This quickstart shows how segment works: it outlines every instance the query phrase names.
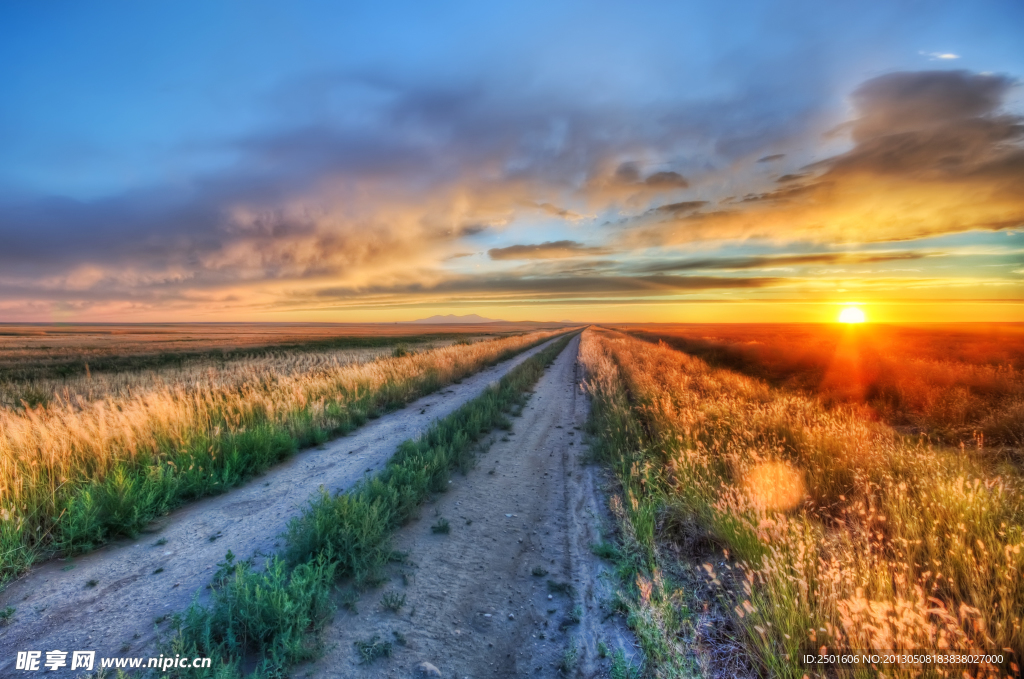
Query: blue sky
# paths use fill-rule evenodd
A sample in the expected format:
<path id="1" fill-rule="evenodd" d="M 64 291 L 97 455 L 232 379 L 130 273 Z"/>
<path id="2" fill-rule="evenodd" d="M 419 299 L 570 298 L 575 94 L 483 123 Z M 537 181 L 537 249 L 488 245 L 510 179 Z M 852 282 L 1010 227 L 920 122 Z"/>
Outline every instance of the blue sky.
<path id="1" fill-rule="evenodd" d="M 214 2 L 5 3 L 0 16 L 0 240 L 0 320 L 400 320 L 435 312 L 476 312 L 513 318 L 562 318 L 579 309 L 604 320 L 722 320 L 740 303 L 757 314 L 807 320 L 856 294 L 912 321 L 944 299 L 984 300 L 991 319 L 1021 320 L 1020 228 L 1024 210 L 1019 125 L 1022 103 L 1024 5 L 1008 2 L 431 3 Z M 863 253 L 879 249 L 906 254 L 866 267 Z M 843 257 L 793 259 L 797 253 L 839 254 Z M 898 149 L 906 162 L 881 164 Z"/>

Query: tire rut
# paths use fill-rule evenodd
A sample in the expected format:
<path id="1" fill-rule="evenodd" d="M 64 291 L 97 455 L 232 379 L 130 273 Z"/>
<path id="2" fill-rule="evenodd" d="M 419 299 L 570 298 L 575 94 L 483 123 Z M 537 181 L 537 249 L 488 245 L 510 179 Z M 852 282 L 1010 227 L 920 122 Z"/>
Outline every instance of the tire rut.
<path id="1" fill-rule="evenodd" d="M 634 641 L 618 615 L 610 618 L 608 604 L 613 593 L 608 565 L 590 553 L 590 544 L 599 541 L 601 526 L 612 526 L 602 488 L 607 481 L 600 467 L 586 464 L 587 448 L 581 439 L 590 404 L 580 387 L 582 373 L 576 359 L 580 339 L 576 337 L 542 376 L 510 432 L 493 432 L 473 471 L 453 477 L 449 490 L 422 507 L 419 517 L 395 534 L 394 549 L 408 554 L 408 561 L 391 566 L 387 584 L 360 594 L 355 604 L 357 613 L 341 608 L 324 633 L 328 651 L 319 661 L 296 669 L 295 676 L 344 678 L 415 677 L 418 663 L 428 662 L 439 668 L 443 677 L 605 677 L 610 661 L 598 657 L 597 640 L 630 653 Z M 362 664 L 354 643 L 374 639 L 391 643 L 392 657 Z M 559 668 L 565 651 L 574 641 L 578 649 L 576 664 L 568 671 Z M 398 612 L 385 608 L 381 598 L 391 592 L 406 599 Z M 450 522 L 450 534 L 434 534 L 430 526 L 443 517 Z M 574 595 L 549 590 L 548 580 L 573 587 Z"/>

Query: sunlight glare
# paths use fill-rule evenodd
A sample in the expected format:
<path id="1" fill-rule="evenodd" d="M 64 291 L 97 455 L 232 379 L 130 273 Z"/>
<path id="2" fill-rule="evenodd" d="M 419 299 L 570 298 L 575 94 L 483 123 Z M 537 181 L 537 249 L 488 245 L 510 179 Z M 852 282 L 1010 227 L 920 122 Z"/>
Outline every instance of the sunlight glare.
<path id="1" fill-rule="evenodd" d="M 850 324 L 859 323 L 864 323 L 866 320 L 866 316 L 863 310 L 857 307 L 846 307 L 840 312 L 838 320 L 841 323 L 846 323 Z"/>
<path id="2" fill-rule="evenodd" d="M 755 505 L 763 509 L 784 511 L 794 508 L 804 499 L 806 493 L 802 472 L 785 462 L 765 462 L 758 465 L 746 474 L 743 484 Z"/>

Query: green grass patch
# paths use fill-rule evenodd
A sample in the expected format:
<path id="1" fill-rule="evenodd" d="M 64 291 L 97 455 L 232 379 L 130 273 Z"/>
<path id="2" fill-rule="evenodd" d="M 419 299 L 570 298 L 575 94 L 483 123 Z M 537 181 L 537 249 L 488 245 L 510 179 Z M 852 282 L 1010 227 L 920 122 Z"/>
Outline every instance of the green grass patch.
<path id="1" fill-rule="evenodd" d="M 212 603 L 204 606 L 194 602 L 185 612 L 172 618 L 173 637 L 165 654 L 213 658 L 217 666 L 206 670 L 172 670 L 169 676 L 192 677 L 241 677 L 243 661 L 255 662 L 253 676 L 262 677 L 287 676 L 287 669 L 296 663 L 318 657 L 323 649 L 318 634 L 333 612 L 330 594 L 337 566 L 327 553 L 311 561 L 292 567 L 282 558 L 275 556 L 269 559 L 262 571 L 257 572 L 247 561 L 235 564 L 214 590 Z"/>
<path id="2" fill-rule="evenodd" d="M 381 599 L 382 606 L 387 610 L 397 613 L 406 604 L 406 594 L 395 591 L 389 591 L 384 594 Z"/>
<path id="3" fill-rule="evenodd" d="M 195 602 L 185 613 L 174 618 L 174 636 L 166 645 L 172 654 L 213 657 L 218 666 L 205 670 L 173 670 L 172 677 L 231 679 L 244 675 L 242 667 L 255 667 L 251 676 L 267 677 L 287 676 L 289 666 L 318 655 L 323 647 L 318 634 L 333 610 L 328 597 L 331 584 L 339 577 L 351 577 L 358 586 L 379 582 L 381 570 L 394 554 L 389 542 L 393 532 L 411 519 L 420 503 L 446 488 L 450 474 L 472 456 L 479 438 L 502 422 L 507 411 L 526 402 L 528 390 L 573 337 L 565 336 L 519 365 L 483 394 L 432 426 L 421 438 L 404 442 L 376 477 L 363 480 L 348 492 L 331 495 L 322 489 L 311 499 L 306 509 L 289 524 L 283 554 L 271 557 L 262 572 L 255 571 L 249 563 L 234 564 L 230 554 L 213 582 L 213 602 L 205 607 Z M 392 643 L 375 637 L 355 644 L 363 663 L 391 655 Z"/>
<path id="4" fill-rule="evenodd" d="M 391 641 L 381 641 L 378 635 L 375 635 L 368 640 L 364 641 L 355 641 L 354 645 L 360 658 L 360 664 L 369 664 L 379 658 L 390 658 L 393 651 L 393 646 Z"/>
<path id="5" fill-rule="evenodd" d="M 558 582 L 553 580 L 548 580 L 547 585 L 548 591 L 552 593 L 563 594 L 571 598 L 575 596 L 576 591 L 574 587 L 571 583 Z"/>

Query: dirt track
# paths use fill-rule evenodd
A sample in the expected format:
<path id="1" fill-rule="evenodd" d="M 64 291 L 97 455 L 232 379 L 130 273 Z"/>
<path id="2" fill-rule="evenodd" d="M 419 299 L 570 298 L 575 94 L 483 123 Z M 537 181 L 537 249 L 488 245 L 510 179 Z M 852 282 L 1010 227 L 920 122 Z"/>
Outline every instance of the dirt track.
<path id="1" fill-rule="evenodd" d="M 412 677 L 419 662 L 431 662 L 447 677 L 604 677 L 609 662 L 598 657 L 597 641 L 631 653 L 631 635 L 607 611 L 612 579 L 600 577 L 607 567 L 590 553 L 590 545 L 600 540 L 599 525 L 611 525 L 599 488 L 602 481 L 598 467 L 584 464 L 586 452 L 581 429 L 589 412 L 576 359 L 580 340 L 577 335 L 542 377 L 521 416 L 513 420 L 513 431 L 492 433 L 489 449 L 466 476 L 455 475 L 449 491 L 423 507 L 420 518 L 397 533 L 394 548 L 409 553 L 408 563 L 394 565 L 390 582 L 360 595 L 357 615 L 341 607 L 324 634 L 329 651 L 318 663 L 295 670 L 295 677 Z M 44 564 L 0 594 L 0 607 L 17 607 L 13 624 L 0 629 L 0 677 L 13 676 L 16 650 L 95 650 L 98 657 L 155 655 L 154 642 L 166 624 L 153 624 L 159 617 L 185 609 L 196 592 L 205 593 L 212 574 L 229 549 L 240 558 L 274 552 L 287 523 L 321 484 L 331 491 L 347 489 L 366 474 L 380 469 L 402 440 L 422 434 L 434 419 L 447 416 L 542 346 L 372 422 L 351 435 L 302 453 L 238 490 L 193 504 L 171 514 L 138 541 L 123 541 L 71 561 Z M 354 643 L 376 636 L 392 643 L 393 657 L 361 665 Z M 381 595 L 393 590 L 407 597 L 398 613 L 382 609 Z M 574 639 L 579 657 L 571 672 L 559 671 L 558 664 Z M 440 516 L 450 520 L 450 534 L 433 534 L 429 528 Z M 549 592 L 548 580 L 572 585 L 572 593 Z M 47 676 L 74 676 L 77 672 L 46 672 Z M 548 573 L 533 576 L 535 567 Z"/>
<path id="2" fill-rule="evenodd" d="M 297 669 L 295 677 L 414 677 L 417 664 L 429 661 L 446 677 L 606 677 L 609 661 L 598 658 L 597 641 L 604 641 L 610 649 L 623 648 L 631 655 L 631 638 L 617 617 L 607 618 L 612 579 L 600 577 L 607 567 L 590 553 L 590 544 L 600 541 L 599 524 L 611 525 L 599 489 L 602 479 L 598 467 L 584 464 L 587 453 L 581 430 L 587 418 L 588 402 L 580 387 L 581 373 L 576 361 L 580 337 L 575 338 L 541 378 L 521 418 L 514 419 L 511 433 L 496 432 L 492 445 L 466 477 L 455 475 L 450 490 L 422 509 L 420 518 L 397 533 L 394 548 L 409 554 L 407 564 L 395 564 L 389 582 L 360 596 L 356 614 L 341 608 L 325 634 L 330 651 L 313 666 Z M 375 634 L 381 642 L 391 642 L 393 656 L 362 665 L 354 642 L 370 640 Z M 557 669 L 572 638 L 579 646 L 579 660 L 570 672 Z M 396 614 L 380 605 L 383 594 L 392 591 L 406 595 L 405 604 Z M 574 595 L 549 592 L 548 580 L 573 585 Z M 450 521 L 450 534 L 433 534 L 430 527 L 442 517 Z M 569 624 L 570 611 L 579 604 L 579 624 Z M 533 576 L 534 567 L 548 571 L 547 575 Z"/>
<path id="3" fill-rule="evenodd" d="M 448 415 L 549 342 L 511 359 L 474 375 L 370 423 L 347 436 L 299 454 L 239 489 L 188 505 L 155 523 L 150 533 L 134 541 L 125 540 L 68 561 L 54 561 L 38 567 L 0 593 L 0 609 L 10 606 L 18 609 L 10 625 L 0 627 L 0 677 L 21 675 L 14 668 L 17 650 L 39 650 L 75 650 L 95 650 L 97 657 L 150 655 L 160 626 L 153 621 L 186 608 L 197 591 L 202 593 L 228 549 L 242 560 L 256 553 L 272 554 L 288 522 L 322 484 L 331 492 L 349 488 L 365 474 L 379 470 L 401 442 L 424 432 L 434 420 Z M 73 676 L 79 672 L 47 671 L 47 677 Z"/>

